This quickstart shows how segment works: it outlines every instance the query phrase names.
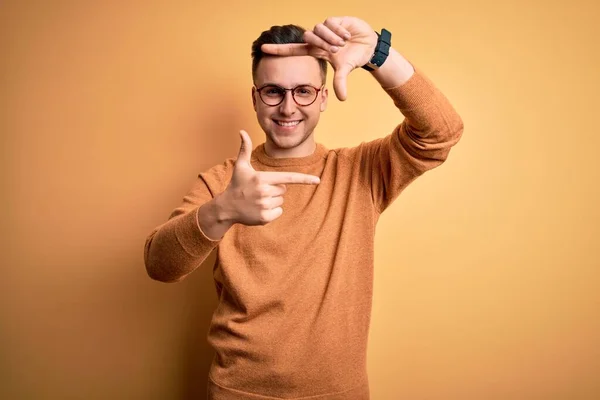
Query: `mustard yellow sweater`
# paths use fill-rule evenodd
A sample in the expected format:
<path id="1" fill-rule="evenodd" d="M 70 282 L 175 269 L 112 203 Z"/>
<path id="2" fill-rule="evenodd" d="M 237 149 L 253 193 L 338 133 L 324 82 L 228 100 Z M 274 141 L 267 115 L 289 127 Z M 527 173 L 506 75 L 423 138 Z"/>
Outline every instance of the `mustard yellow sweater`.
<path id="1" fill-rule="evenodd" d="M 196 269 L 214 249 L 218 252 L 213 274 L 219 301 L 212 320 L 207 339 L 216 352 L 209 374 L 208 398 L 218 400 L 296 399 L 315 400 L 369 400 L 369 390 L 366 363 L 367 345 L 372 303 L 375 228 L 380 215 L 411 181 L 426 171 L 440 165 L 447 157 L 450 149 L 459 139 L 463 130 L 462 121 L 448 101 L 419 70 L 401 87 L 386 90 L 406 119 L 388 136 L 350 148 L 329 150 L 319 144 L 312 155 L 301 158 L 273 159 L 266 154 L 262 144 L 252 152 L 252 167 L 262 171 L 292 171 L 320 176 L 320 185 L 288 185 L 282 216 L 266 226 L 234 225 L 220 241 L 212 241 L 203 234 L 197 222 L 198 207 L 226 189 L 231 176 L 235 159 L 231 159 L 200 174 L 197 181 L 167 221 L 151 232 L 145 244 L 145 264 L 150 277 L 164 281 L 177 281 Z"/>

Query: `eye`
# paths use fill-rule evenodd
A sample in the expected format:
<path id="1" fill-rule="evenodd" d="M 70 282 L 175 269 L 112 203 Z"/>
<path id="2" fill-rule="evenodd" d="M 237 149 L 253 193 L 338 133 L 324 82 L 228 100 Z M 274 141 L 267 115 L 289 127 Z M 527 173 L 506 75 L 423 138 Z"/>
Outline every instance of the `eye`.
<path id="1" fill-rule="evenodd" d="M 295 94 L 301 96 L 313 96 L 315 93 L 315 89 L 309 86 L 301 86 L 295 89 Z"/>
<path id="2" fill-rule="evenodd" d="M 282 89 L 276 86 L 265 86 L 262 91 L 265 95 L 274 97 L 276 96 L 280 96 L 282 93 Z"/>

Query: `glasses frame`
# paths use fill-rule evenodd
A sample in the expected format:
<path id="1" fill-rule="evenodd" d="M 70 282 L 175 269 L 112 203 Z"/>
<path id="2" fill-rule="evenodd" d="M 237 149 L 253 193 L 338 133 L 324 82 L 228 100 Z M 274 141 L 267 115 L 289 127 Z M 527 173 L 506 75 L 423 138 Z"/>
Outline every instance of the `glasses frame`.
<path id="1" fill-rule="evenodd" d="M 271 107 L 275 107 L 280 105 L 285 99 L 289 90 L 291 92 L 292 98 L 297 105 L 301 107 L 311 106 L 317 99 L 320 93 L 323 89 L 325 85 L 324 84 L 319 88 L 313 86 L 308 84 L 304 84 L 291 88 L 285 88 L 278 85 L 272 84 L 267 84 L 259 88 L 254 85 L 255 90 L 258 92 L 259 97 L 264 104 Z M 276 104 L 268 104 L 262 97 L 261 91 L 267 87 L 276 87 L 284 91 L 284 94 L 280 102 Z M 301 104 L 297 102 L 293 91 L 300 87 L 310 87 L 316 91 L 315 98 L 308 104 Z"/>

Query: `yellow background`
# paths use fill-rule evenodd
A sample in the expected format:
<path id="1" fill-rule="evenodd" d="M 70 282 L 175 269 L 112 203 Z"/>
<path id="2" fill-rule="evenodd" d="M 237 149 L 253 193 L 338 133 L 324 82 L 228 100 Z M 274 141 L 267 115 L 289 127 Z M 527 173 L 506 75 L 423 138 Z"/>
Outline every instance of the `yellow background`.
<path id="1" fill-rule="evenodd" d="M 208 263 L 181 283 L 165 285 L 147 278 L 142 257 L 146 235 L 176 207 L 198 173 L 238 153 L 240 128 L 249 131 L 256 145 L 265 139 L 253 115 L 251 99 L 250 44 L 262 31 L 275 24 L 296 23 L 310 28 L 330 15 L 354 15 L 393 33 L 393 45 L 433 80 L 464 118 L 465 134 L 444 165 L 416 180 L 383 216 L 377 229 L 375 290 L 368 365 L 373 399 L 484 399 L 600 399 L 600 329 L 599 180 L 600 6 L 597 1 L 394 1 L 331 3 L 312 0 L 300 2 L 121 2 L 11 1 L 0 5 L 0 116 L 2 179 L 2 275 L 0 281 L 0 399 L 203 399 L 207 371 L 213 354 L 205 339 L 216 296 Z M 330 148 L 353 145 L 388 134 L 401 118 L 391 101 L 366 72 L 358 69 L 348 79 L 348 102 L 340 103 L 333 97 L 316 131 L 317 139 Z"/>

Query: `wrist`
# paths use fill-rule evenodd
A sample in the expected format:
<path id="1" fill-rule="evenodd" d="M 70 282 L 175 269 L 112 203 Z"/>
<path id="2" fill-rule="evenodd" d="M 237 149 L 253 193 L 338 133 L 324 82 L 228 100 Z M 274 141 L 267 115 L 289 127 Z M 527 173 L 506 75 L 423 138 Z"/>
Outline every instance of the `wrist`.
<path id="1" fill-rule="evenodd" d="M 375 36 L 375 45 L 372 51 L 372 56 L 366 64 L 361 67 L 370 72 L 378 70 L 385 62 L 389 54 L 390 49 L 391 45 L 391 32 L 384 28 L 381 30 L 381 34 L 377 32 L 372 32 Z"/>
<path id="2" fill-rule="evenodd" d="M 228 217 L 227 214 L 224 210 L 222 202 L 219 199 L 219 195 L 198 208 L 197 215 L 197 220 L 198 226 L 203 234 L 210 240 L 215 241 L 221 240 L 227 231 L 231 228 L 233 224 Z"/>
<path id="3" fill-rule="evenodd" d="M 415 71 L 415 70 L 411 63 L 393 48 L 390 48 L 390 54 L 385 64 L 380 68 L 370 73 L 380 84 L 384 89 L 388 89 L 400 86 L 407 82 L 411 78 Z"/>
<path id="4" fill-rule="evenodd" d="M 233 209 L 230 205 L 229 198 L 226 191 L 214 197 L 214 213 L 216 220 L 216 222 L 222 225 L 230 227 L 236 223 L 234 216 Z"/>

